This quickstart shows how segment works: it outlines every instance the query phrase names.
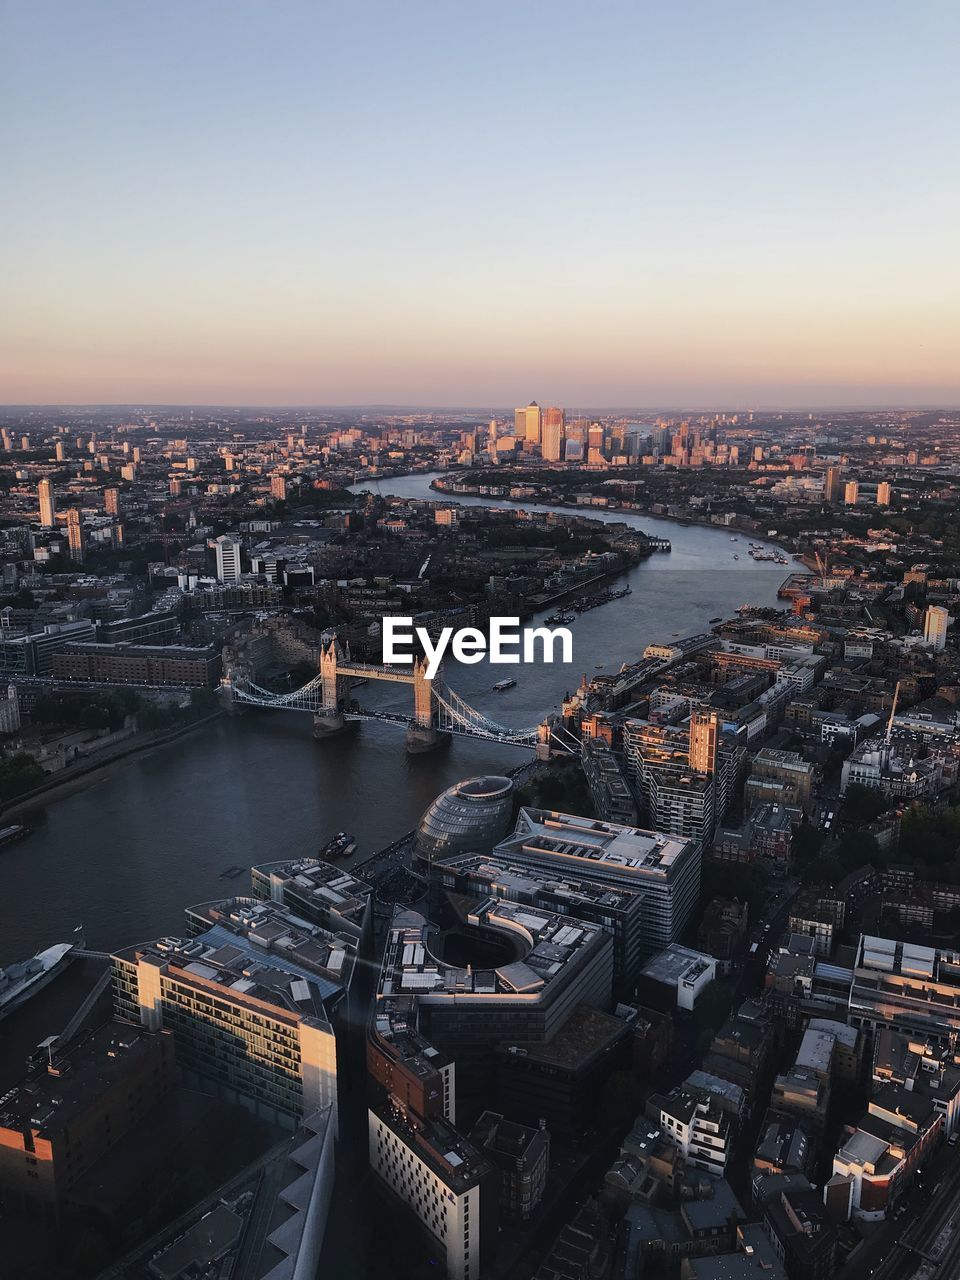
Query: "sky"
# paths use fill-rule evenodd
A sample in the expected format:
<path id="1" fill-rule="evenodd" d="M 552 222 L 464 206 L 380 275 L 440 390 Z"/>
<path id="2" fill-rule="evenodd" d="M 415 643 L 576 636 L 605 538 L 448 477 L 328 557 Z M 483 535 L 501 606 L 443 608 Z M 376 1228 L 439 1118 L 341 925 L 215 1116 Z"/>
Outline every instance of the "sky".
<path id="1" fill-rule="evenodd" d="M 509 406 L 533 399 L 575 407 L 735 407 L 960 404 L 960 6 L 953 0 L 803 0 L 628 0 L 389 0 L 385 3 L 282 0 L 0 0 L 0 403 L 374 404 Z"/>

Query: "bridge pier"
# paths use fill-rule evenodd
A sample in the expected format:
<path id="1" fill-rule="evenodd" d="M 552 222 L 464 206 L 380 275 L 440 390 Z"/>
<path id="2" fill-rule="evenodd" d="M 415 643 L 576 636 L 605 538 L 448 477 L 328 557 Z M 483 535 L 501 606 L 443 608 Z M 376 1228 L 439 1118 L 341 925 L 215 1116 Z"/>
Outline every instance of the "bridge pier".
<path id="1" fill-rule="evenodd" d="M 347 722 L 343 714 L 336 712 L 319 711 L 313 715 L 313 735 L 315 739 L 322 740 L 339 734 L 345 731 L 347 727 Z"/>
<path id="2" fill-rule="evenodd" d="M 411 754 L 423 754 L 449 744 L 451 735 L 437 729 L 431 725 L 423 725 L 413 720 L 409 723 L 406 733 L 406 751 Z"/>

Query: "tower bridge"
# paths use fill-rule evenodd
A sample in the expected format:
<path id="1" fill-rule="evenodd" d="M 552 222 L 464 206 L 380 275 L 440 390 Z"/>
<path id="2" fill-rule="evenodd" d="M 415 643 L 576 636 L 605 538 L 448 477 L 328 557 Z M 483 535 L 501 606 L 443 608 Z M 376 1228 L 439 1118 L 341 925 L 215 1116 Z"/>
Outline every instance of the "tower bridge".
<path id="1" fill-rule="evenodd" d="M 275 693 L 257 685 L 240 664 L 227 670 L 221 683 L 223 696 L 232 704 L 257 706 L 269 709 L 303 711 L 313 714 L 315 738 L 326 738 L 343 731 L 350 722 L 374 720 L 406 726 L 407 750 L 416 753 L 427 751 L 445 741 L 451 735 L 472 737 L 534 749 L 542 758 L 558 752 L 579 754 L 580 741 L 563 729 L 557 717 L 547 717 L 538 724 L 517 730 L 502 726 L 474 708 L 444 683 L 441 672 L 432 680 L 426 679 L 427 661 L 417 657 L 409 667 L 354 662 L 334 634 L 321 648 L 318 674 L 300 689 L 285 693 Z M 411 685 L 413 699 L 412 716 L 364 708 L 352 697 L 354 682 L 372 680 Z"/>

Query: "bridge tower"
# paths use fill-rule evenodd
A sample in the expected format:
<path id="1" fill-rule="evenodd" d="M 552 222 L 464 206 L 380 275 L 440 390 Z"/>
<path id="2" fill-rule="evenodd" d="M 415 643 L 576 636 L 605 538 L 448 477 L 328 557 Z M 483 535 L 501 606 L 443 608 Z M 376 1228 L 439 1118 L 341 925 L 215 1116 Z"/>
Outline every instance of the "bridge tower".
<path id="1" fill-rule="evenodd" d="M 434 699 L 434 686 L 443 679 L 439 671 L 433 681 L 426 678 L 427 660 L 418 656 L 413 663 L 413 676 L 414 712 L 407 729 L 406 744 L 408 752 L 416 754 L 427 752 L 449 741 L 449 735 L 437 729 L 436 705 Z"/>
<path id="2" fill-rule="evenodd" d="M 337 637 L 333 635 L 327 643 L 321 645 L 319 665 L 322 684 L 322 693 L 321 707 L 314 715 L 314 737 L 324 738 L 343 731 L 347 725 L 344 716 L 345 682 L 338 674 L 338 664 L 346 657 Z"/>

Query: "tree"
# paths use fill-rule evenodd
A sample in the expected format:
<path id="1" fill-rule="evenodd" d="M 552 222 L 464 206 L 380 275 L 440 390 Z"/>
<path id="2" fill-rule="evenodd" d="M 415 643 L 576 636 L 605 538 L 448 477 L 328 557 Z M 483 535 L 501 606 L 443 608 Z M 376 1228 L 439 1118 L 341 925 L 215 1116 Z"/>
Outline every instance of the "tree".
<path id="1" fill-rule="evenodd" d="M 846 818 L 867 823 L 871 822 L 888 809 L 889 803 L 879 790 L 856 783 L 850 783 L 844 796 L 843 814 Z"/>
<path id="2" fill-rule="evenodd" d="M 25 752 L 21 752 L 0 761 L 0 801 L 7 802 L 39 786 L 45 779 L 44 771 L 33 756 Z"/>

